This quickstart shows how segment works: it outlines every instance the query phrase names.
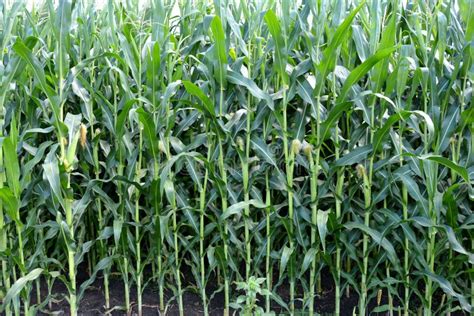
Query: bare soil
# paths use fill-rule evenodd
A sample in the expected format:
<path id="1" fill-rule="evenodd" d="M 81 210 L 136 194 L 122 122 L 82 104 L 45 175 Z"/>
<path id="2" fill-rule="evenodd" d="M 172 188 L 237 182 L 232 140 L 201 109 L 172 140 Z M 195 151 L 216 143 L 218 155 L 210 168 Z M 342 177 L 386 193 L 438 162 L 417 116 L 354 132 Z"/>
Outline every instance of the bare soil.
<path id="1" fill-rule="evenodd" d="M 103 280 L 99 278 L 87 289 L 79 305 L 79 315 L 102 315 L 106 314 L 115 315 L 128 315 L 122 307 L 124 303 L 124 286 L 121 277 L 115 274 L 110 277 L 110 299 L 111 309 L 105 310 L 105 300 L 103 292 Z M 329 272 L 323 270 L 322 279 L 322 292 L 315 298 L 315 309 L 321 315 L 332 315 L 334 310 L 334 291 L 333 280 Z M 203 309 L 200 296 L 195 289 L 190 271 L 184 271 L 184 278 L 183 282 L 186 289 L 183 295 L 183 300 L 186 316 L 203 315 Z M 54 303 L 42 309 L 39 315 L 68 315 L 70 310 L 66 299 L 67 293 L 66 287 L 58 280 L 53 287 Z M 142 296 L 143 308 L 143 315 L 163 315 L 159 309 L 159 297 L 158 288 L 154 283 L 150 283 L 145 289 Z M 343 295 L 341 306 L 341 315 L 352 315 L 358 301 L 357 293 L 352 291 L 350 296 Z M 223 293 L 216 293 L 210 302 L 209 311 L 211 315 L 223 315 L 224 297 Z M 169 301 L 165 315 L 179 315 L 177 302 L 172 298 L 173 294 L 170 290 L 165 295 L 165 302 Z M 130 297 L 132 308 L 130 315 L 137 315 L 136 288 L 132 287 L 130 291 Z M 289 302 L 289 286 L 285 282 L 278 288 L 278 292 L 284 301 Z M 288 313 L 277 304 L 273 302 L 272 309 L 277 315 L 284 315 Z M 42 282 L 41 287 L 41 296 L 43 300 L 48 295 L 46 283 Z M 216 288 L 216 280 L 212 280 L 207 290 L 209 297 Z M 82 270 L 79 274 L 79 282 L 87 280 L 86 271 Z M 374 298 L 370 303 L 368 310 L 372 310 L 377 306 Z M 387 297 L 385 292 L 381 301 L 382 305 L 387 303 Z M 301 306 L 301 299 L 294 304 L 297 309 Z M 32 300 L 34 303 L 36 296 L 35 291 L 32 292 Z M 384 315 L 387 313 L 370 313 L 370 315 Z M 264 298 L 259 298 L 259 304 L 264 304 Z M 232 311 L 232 314 L 239 315 L 240 311 Z M 461 312 L 451 315 L 465 315 Z M 307 315 L 307 313 L 299 313 L 299 315 Z M 299 288 L 298 293 L 304 292 Z"/>

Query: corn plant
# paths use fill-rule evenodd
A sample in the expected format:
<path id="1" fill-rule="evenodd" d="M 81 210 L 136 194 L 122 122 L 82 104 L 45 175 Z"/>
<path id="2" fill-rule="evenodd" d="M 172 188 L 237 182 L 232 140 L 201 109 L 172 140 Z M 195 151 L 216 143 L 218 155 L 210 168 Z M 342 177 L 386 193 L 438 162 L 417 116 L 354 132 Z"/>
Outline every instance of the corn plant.
<path id="1" fill-rule="evenodd" d="M 221 313 L 355 314 L 386 313 L 390 315 L 472 313 L 474 302 L 473 170 L 474 166 L 473 53 L 473 1 L 322 0 L 318 1 L 202 0 L 108 0 L 102 5 L 83 0 L 46 0 L 42 2 L 5 1 L 0 4 L 0 310 L 7 315 L 50 313 L 62 308 L 72 315 L 91 312 L 80 302 L 96 288 L 105 302 L 94 311 L 146 314 L 152 304 L 162 313 L 190 313 L 188 295 L 197 295 L 204 315 L 213 314 L 215 299 L 222 296 Z M 123 297 L 116 297 L 114 285 L 123 286 Z M 335 306 L 317 304 L 331 296 Z"/>

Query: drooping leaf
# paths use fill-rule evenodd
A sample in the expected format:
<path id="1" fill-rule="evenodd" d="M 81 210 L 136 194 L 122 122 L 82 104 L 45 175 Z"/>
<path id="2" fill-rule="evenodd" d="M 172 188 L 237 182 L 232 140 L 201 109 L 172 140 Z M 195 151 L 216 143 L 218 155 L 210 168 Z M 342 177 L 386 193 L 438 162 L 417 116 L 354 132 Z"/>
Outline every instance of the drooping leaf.
<path id="1" fill-rule="evenodd" d="M 192 95 L 197 97 L 203 104 L 207 114 L 208 114 L 212 117 L 215 117 L 215 113 L 214 106 L 212 102 L 197 85 L 189 81 L 183 81 L 183 83 L 187 92 Z"/>
<path id="2" fill-rule="evenodd" d="M 338 104 L 345 100 L 350 88 L 371 70 L 373 66 L 382 60 L 386 58 L 395 51 L 396 47 L 382 49 L 378 51 L 353 70 L 351 72 L 345 81 L 340 93 L 338 97 Z"/>
<path id="3" fill-rule="evenodd" d="M 406 111 L 401 111 L 390 116 L 382 127 L 377 130 L 374 135 L 373 144 L 373 153 L 374 155 L 379 151 L 382 144 L 382 142 L 384 138 L 387 134 L 392 126 L 398 121 L 407 119 L 411 114 L 410 112 Z"/>
<path id="4" fill-rule="evenodd" d="M 2 310 L 4 310 L 4 307 L 10 304 L 14 298 L 16 298 L 23 289 L 27 286 L 28 282 L 34 281 L 36 279 L 42 274 L 43 270 L 42 268 L 37 268 L 32 270 L 25 276 L 19 278 L 11 287 L 7 292 L 7 293 L 3 301 Z"/>
<path id="5" fill-rule="evenodd" d="M 232 83 L 246 87 L 251 94 L 255 97 L 260 99 L 265 100 L 269 108 L 273 111 L 274 107 L 273 99 L 256 85 L 255 82 L 250 79 L 245 77 L 238 73 L 230 69 L 227 74 L 227 79 Z"/>
<path id="6" fill-rule="evenodd" d="M 353 150 L 339 159 L 334 163 L 334 166 L 344 166 L 351 165 L 353 164 L 362 162 L 373 150 L 372 145 L 367 145 L 365 146 L 359 147 Z"/>

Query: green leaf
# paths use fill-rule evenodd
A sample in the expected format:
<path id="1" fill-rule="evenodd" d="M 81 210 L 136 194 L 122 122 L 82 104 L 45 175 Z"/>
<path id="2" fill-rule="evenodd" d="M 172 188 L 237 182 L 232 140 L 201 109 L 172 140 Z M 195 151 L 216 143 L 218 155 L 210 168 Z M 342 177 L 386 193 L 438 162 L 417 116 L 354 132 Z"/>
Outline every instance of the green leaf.
<path id="1" fill-rule="evenodd" d="M 291 257 L 293 252 L 292 249 L 286 246 L 284 246 L 281 254 L 280 263 L 280 270 L 279 268 L 280 274 L 280 278 L 281 278 L 283 273 L 286 271 L 286 267 Z"/>
<path id="2" fill-rule="evenodd" d="M 118 259 L 119 258 L 118 254 L 113 256 L 109 256 L 101 259 L 96 265 L 93 270 L 93 272 L 90 277 L 90 278 L 83 282 L 80 286 L 77 297 L 77 301 L 80 302 L 82 299 L 86 290 L 93 284 L 96 279 L 97 275 L 97 273 L 105 269 L 106 269 L 110 268 L 114 261 Z"/>
<path id="3" fill-rule="evenodd" d="M 5 187 L 4 188 L 0 188 L 0 199 L 5 207 L 6 211 L 8 215 L 13 221 L 17 222 L 20 220 L 18 216 L 18 212 L 20 207 L 20 202 L 19 198 L 15 197 L 13 193 L 9 188 Z"/>
<path id="4" fill-rule="evenodd" d="M 227 79 L 231 82 L 238 85 L 246 87 L 251 94 L 255 97 L 265 101 L 269 108 L 273 111 L 274 107 L 273 99 L 266 93 L 257 86 L 254 81 L 241 75 L 241 74 L 236 72 L 232 70 L 228 70 Z"/>
<path id="5" fill-rule="evenodd" d="M 449 144 L 451 137 L 455 131 L 456 127 L 459 123 L 459 117 L 460 107 L 457 105 L 453 105 L 450 109 L 449 115 L 447 115 L 442 123 L 442 127 L 439 133 L 440 133 L 439 142 L 437 148 L 437 153 L 441 153 L 445 151 Z"/>
<path id="6" fill-rule="evenodd" d="M 226 67 L 227 61 L 225 39 L 225 34 L 222 25 L 221 19 L 216 15 L 211 22 L 211 29 L 214 37 L 215 43 L 216 54 L 218 65 L 218 74 L 217 79 L 221 86 L 225 86 L 226 78 Z"/>
<path id="7" fill-rule="evenodd" d="M 425 214 L 428 214 L 428 210 L 427 206 L 425 202 L 425 198 L 423 197 L 417 184 L 413 179 L 413 178 L 407 175 L 402 174 L 400 177 L 406 187 L 409 194 L 417 203 L 421 205 Z"/>
<path id="8" fill-rule="evenodd" d="M 16 198 L 20 198 L 20 183 L 19 179 L 20 175 L 20 169 L 18 159 L 17 149 L 14 145 L 10 137 L 4 139 L 2 146 L 4 155 L 4 162 L 6 171 L 8 186 L 10 187 L 11 191 Z"/>
<path id="9" fill-rule="evenodd" d="M 43 164 L 44 177 L 47 179 L 50 186 L 54 195 L 63 206 L 64 206 L 64 204 L 61 189 L 60 174 L 57 160 L 54 160 Z"/>
<path id="10" fill-rule="evenodd" d="M 327 226 L 328 216 L 330 211 L 326 211 L 318 210 L 317 215 L 317 224 L 319 236 L 322 244 L 323 250 L 323 252 L 326 252 L 326 244 Z"/>
<path id="11" fill-rule="evenodd" d="M 460 0 L 459 3 L 461 17 L 466 25 L 466 30 L 465 37 L 467 42 L 471 42 L 474 41 L 474 0 Z M 471 49 L 472 51 L 472 46 Z"/>
<path id="12" fill-rule="evenodd" d="M 224 220 L 233 215 L 239 214 L 243 210 L 248 206 L 252 206 L 256 208 L 263 209 L 267 207 L 266 204 L 263 203 L 259 201 L 252 199 L 247 202 L 243 201 L 239 202 L 228 207 L 226 211 L 221 215 L 221 220 Z"/>
<path id="13" fill-rule="evenodd" d="M 316 259 L 317 249 L 312 247 L 312 248 L 309 249 L 305 254 L 300 272 L 300 275 L 303 275 L 307 270 L 314 260 Z"/>
<path id="14" fill-rule="evenodd" d="M 160 42 L 156 41 L 148 46 L 146 59 L 147 63 L 146 71 L 147 75 L 147 80 L 150 85 L 152 89 L 159 89 L 159 80 L 158 76 L 160 72 L 161 57 L 161 53 Z"/>
<path id="15" fill-rule="evenodd" d="M 463 167 L 444 157 L 437 155 L 430 154 L 426 154 L 419 157 L 422 160 L 428 160 L 437 162 L 437 163 L 449 168 L 458 174 L 464 179 L 466 183 L 470 184 L 470 181 L 468 171 Z"/>
<path id="16" fill-rule="evenodd" d="M 36 279 L 40 276 L 44 269 L 40 268 L 36 268 L 29 272 L 26 276 L 22 277 L 19 278 L 11 287 L 8 291 L 4 299 L 2 306 L 2 310 L 4 310 L 4 307 L 8 305 L 12 302 L 12 300 L 16 298 L 25 287 L 28 283 Z"/>
<path id="17" fill-rule="evenodd" d="M 275 48 L 274 49 L 274 66 L 276 71 L 280 76 L 284 85 L 288 85 L 288 76 L 286 72 L 287 54 L 284 40 L 282 34 L 282 30 L 280 24 L 276 15 L 273 10 L 268 10 L 265 15 L 264 19 L 267 25 L 268 29 L 272 36 Z"/>
<path id="18" fill-rule="evenodd" d="M 69 40 L 71 24 L 71 17 L 72 9 L 71 0 L 60 0 L 59 3 L 58 8 L 56 12 L 56 27 L 52 29 L 55 30 L 56 35 L 57 39 L 56 63 L 57 72 L 64 79 L 66 74 L 69 69 L 69 59 L 68 48 L 70 45 L 70 40 Z"/>
<path id="19" fill-rule="evenodd" d="M 77 133 L 79 129 L 81 122 L 82 118 L 82 114 L 78 114 L 76 115 L 69 113 L 67 113 L 64 122 L 68 129 L 68 144 L 71 144 L 73 141 L 73 139 Z"/>
<path id="20" fill-rule="evenodd" d="M 444 293 L 458 299 L 463 309 L 468 312 L 471 312 L 472 307 L 468 302 L 464 296 L 456 292 L 453 288 L 450 282 L 444 278 L 429 271 L 424 271 L 423 273 L 429 278 L 439 284 Z"/>
<path id="21" fill-rule="evenodd" d="M 346 18 L 336 30 L 329 44 L 323 52 L 323 57 L 321 61 L 318 66 L 319 72 L 314 92 L 316 96 L 320 95 L 326 78 L 329 73 L 335 66 L 335 62 L 338 55 L 337 53 L 337 49 L 342 43 L 344 39 L 349 33 L 349 29 L 355 16 L 365 3 L 365 0 L 363 0 Z"/>
<path id="22" fill-rule="evenodd" d="M 215 45 L 217 53 L 218 54 L 216 54 L 221 64 L 226 64 L 227 62 L 226 50 L 225 43 L 225 34 L 223 29 L 221 20 L 218 15 L 213 17 L 211 24 L 211 28 L 215 41 Z"/>
<path id="23" fill-rule="evenodd" d="M 36 165 L 43 159 L 44 153 L 53 143 L 52 141 L 46 141 L 41 144 L 33 157 L 29 160 L 22 166 L 22 170 L 21 187 L 23 189 L 28 185 L 31 180 L 31 172 Z"/>
<path id="24" fill-rule="evenodd" d="M 462 112 L 461 117 L 463 124 L 463 125 L 472 124 L 474 123 L 474 105 L 471 106 L 471 107 L 467 109 Z"/>
<path id="25" fill-rule="evenodd" d="M 378 49 L 383 49 L 388 48 L 394 45 L 396 40 L 396 36 L 398 31 L 398 19 L 400 14 L 394 12 L 391 17 L 387 24 L 384 28 L 382 33 L 380 42 L 378 45 Z M 384 83 L 386 82 L 389 69 L 388 65 L 389 63 L 388 59 L 386 59 L 381 62 L 375 65 L 371 77 L 374 78 L 375 84 L 373 88 L 374 91 L 380 91 Z"/>
<path id="26" fill-rule="evenodd" d="M 326 139 L 329 134 L 330 129 L 333 127 L 337 120 L 341 117 L 344 112 L 348 111 L 352 107 L 352 103 L 350 102 L 344 102 L 336 105 L 330 110 L 326 119 L 323 123 L 321 127 L 321 135 L 320 133 L 321 138 L 320 143 L 322 143 Z"/>
<path id="27" fill-rule="evenodd" d="M 57 125 L 60 121 L 59 108 L 59 101 L 57 96 L 54 91 L 47 82 L 43 67 L 37 58 L 33 55 L 31 51 L 18 37 L 17 40 L 13 46 L 13 50 L 28 64 L 33 71 L 36 78 L 39 82 L 42 90 L 47 96 L 51 105 L 53 112 L 58 131 L 60 132 L 59 126 Z"/>
<path id="28" fill-rule="evenodd" d="M 120 140 L 123 135 L 126 122 L 126 120 L 132 107 L 135 102 L 137 102 L 137 99 L 132 99 L 127 101 L 120 112 L 120 114 L 118 114 L 117 121 L 115 128 L 116 133 L 118 140 L 119 138 Z"/>
<path id="29" fill-rule="evenodd" d="M 157 162 L 159 154 L 158 141 L 158 137 L 157 137 L 155 124 L 152 116 L 141 107 L 135 112 L 138 114 L 139 121 L 143 124 L 145 138 L 151 150 L 153 158 Z"/>
<path id="30" fill-rule="evenodd" d="M 196 161 L 190 157 L 186 156 L 185 158 L 186 162 L 186 168 L 193 181 L 195 185 L 197 185 L 199 193 L 203 188 L 203 184 L 201 182 L 201 176 L 196 169 Z"/>
<path id="31" fill-rule="evenodd" d="M 401 111 L 399 112 L 394 114 L 390 116 L 382 127 L 376 130 L 373 141 L 373 155 L 374 155 L 379 151 L 382 144 L 382 142 L 384 138 L 387 134 L 392 126 L 398 121 L 407 119 L 411 114 L 411 112 L 407 111 Z"/>
<path id="32" fill-rule="evenodd" d="M 215 118 L 215 112 L 214 107 L 212 102 L 203 92 L 198 86 L 193 83 L 189 81 L 183 81 L 184 86 L 186 90 L 189 94 L 194 96 L 198 98 L 203 104 L 207 113 L 212 117 Z"/>
<path id="33" fill-rule="evenodd" d="M 360 65 L 353 70 L 351 72 L 345 81 L 340 93 L 338 99 L 337 103 L 341 103 L 345 100 L 350 88 L 356 83 L 365 75 L 370 71 L 374 65 L 391 55 L 391 53 L 395 51 L 397 47 L 390 47 L 392 48 L 387 48 L 377 51 L 374 55 L 370 57 Z"/>
<path id="34" fill-rule="evenodd" d="M 365 145 L 367 146 L 358 147 L 350 152 L 339 159 L 334 163 L 334 166 L 344 166 L 351 165 L 357 163 L 359 163 L 365 159 L 372 151 L 372 145 Z"/>
<path id="35" fill-rule="evenodd" d="M 456 252 L 467 256 L 469 261 L 469 263 L 474 264 L 474 254 L 467 251 L 458 240 L 454 232 L 453 228 L 447 225 L 443 225 L 442 227 L 443 227 L 445 231 L 452 249 Z"/>
<path id="36" fill-rule="evenodd" d="M 367 234 L 379 245 L 383 247 L 387 253 L 388 256 L 393 265 L 397 267 L 399 266 L 399 262 L 398 257 L 392 244 L 392 243 L 379 232 L 361 223 L 354 222 L 350 222 L 346 224 L 345 223 L 344 227 L 349 230 L 354 229 L 358 229 Z"/>
<path id="37" fill-rule="evenodd" d="M 166 196 L 173 209 L 176 209 L 176 194 L 173 182 L 169 179 L 167 179 L 164 184 L 164 188 Z"/>
<path id="38" fill-rule="evenodd" d="M 414 114 L 422 118 L 424 121 L 426 127 L 427 135 L 427 140 L 426 140 L 430 145 L 435 136 L 435 131 L 433 122 L 428 114 L 422 111 L 418 110 L 413 110 L 415 111 L 410 111 Z"/>
<path id="39" fill-rule="evenodd" d="M 252 138 L 251 142 L 252 146 L 253 149 L 266 161 L 275 167 L 277 167 L 277 163 L 275 158 L 272 152 L 268 146 L 262 139 L 258 138 Z"/>
<path id="40" fill-rule="evenodd" d="M 68 129 L 68 141 L 67 156 L 67 160 L 69 163 L 73 163 L 75 159 L 77 146 L 80 135 L 79 127 L 80 127 L 82 116 L 81 114 L 74 115 L 70 113 L 67 113 L 64 122 Z"/>
<path id="41" fill-rule="evenodd" d="M 115 244 L 116 247 L 118 247 L 120 239 L 121 233 L 122 235 L 123 220 L 121 219 L 115 219 L 113 222 L 113 232 Z"/>

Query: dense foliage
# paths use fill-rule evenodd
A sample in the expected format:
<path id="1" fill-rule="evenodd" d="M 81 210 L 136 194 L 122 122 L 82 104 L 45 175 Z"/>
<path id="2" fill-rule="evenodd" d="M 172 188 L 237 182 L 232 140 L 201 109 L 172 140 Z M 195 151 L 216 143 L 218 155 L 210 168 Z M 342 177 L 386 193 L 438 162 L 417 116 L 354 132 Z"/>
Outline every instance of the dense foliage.
<path id="1" fill-rule="evenodd" d="M 71 314 L 75 314 L 86 289 L 95 282 L 102 284 L 106 310 L 110 307 L 109 282 L 113 271 L 119 272 L 124 284 L 124 308 L 129 311 L 131 291 L 137 291 L 137 313 L 142 311 L 141 295 L 145 287 L 156 286 L 161 310 L 174 301 L 183 313 L 183 291 L 194 291 L 201 297 L 205 314 L 215 291 L 224 293 L 225 314 L 234 309 L 249 313 L 271 312 L 276 306 L 292 314 L 301 310 L 311 314 L 319 309 L 313 298 L 321 294 L 321 274 L 332 275 L 337 315 L 343 295 L 357 295 L 359 302 L 356 314 L 367 314 L 369 302 L 378 301 L 377 311 L 436 314 L 459 310 L 470 311 L 474 301 L 474 216 L 473 212 L 474 144 L 474 109 L 472 104 L 474 41 L 474 2 L 470 0 L 266 1 L 261 0 L 181 1 L 153 0 L 143 7 L 134 0 L 120 2 L 109 0 L 101 10 L 91 1 L 60 0 L 27 9 L 23 2 L 0 1 L 0 143 L 0 255 L 1 265 L 0 288 L 1 310 L 8 315 L 44 310 L 57 293 L 41 297 L 39 289 L 57 282 L 66 283 Z M 76 281 L 77 271 L 88 271 L 87 282 Z M 283 287 L 289 288 L 289 297 L 278 295 Z M 195 278 L 183 280 L 183 271 L 188 271 Z M 388 298 L 380 304 L 381 294 Z"/>

